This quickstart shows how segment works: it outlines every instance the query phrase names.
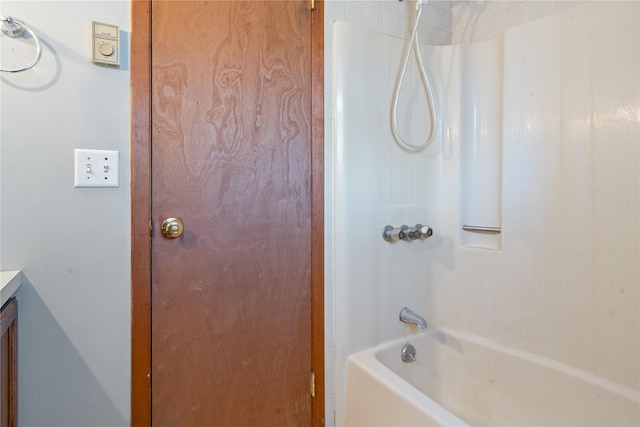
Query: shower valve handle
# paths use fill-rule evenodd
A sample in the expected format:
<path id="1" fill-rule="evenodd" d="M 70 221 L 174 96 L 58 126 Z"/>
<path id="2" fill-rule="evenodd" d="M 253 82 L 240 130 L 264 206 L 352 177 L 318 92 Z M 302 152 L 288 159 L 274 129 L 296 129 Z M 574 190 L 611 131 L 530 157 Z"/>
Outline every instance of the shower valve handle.
<path id="1" fill-rule="evenodd" d="M 422 225 L 420 224 L 416 224 L 416 226 L 415 226 L 417 238 L 423 238 L 425 239 L 431 237 L 433 233 L 433 231 L 431 227 Z"/>
<path id="2" fill-rule="evenodd" d="M 432 236 L 433 232 L 431 227 L 420 224 L 416 224 L 413 228 L 403 224 L 400 228 L 398 228 L 388 225 L 384 227 L 382 235 L 384 240 L 388 242 L 394 243 L 400 240 L 411 241 L 421 239 L 426 239 Z"/>
<path id="3" fill-rule="evenodd" d="M 401 235 L 403 234 L 400 228 L 395 228 L 390 225 L 388 225 L 384 227 L 383 232 L 383 238 L 385 241 L 392 242 L 396 242 L 402 238 Z"/>
<path id="4" fill-rule="evenodd" d="M 400 229 L 401 229 L 401 234 L 400 238 L 404 240 L 415 240 L 420 237 L 418 235 L 416 227 L 410 227 L 406 225 L 402 225 Z"/>

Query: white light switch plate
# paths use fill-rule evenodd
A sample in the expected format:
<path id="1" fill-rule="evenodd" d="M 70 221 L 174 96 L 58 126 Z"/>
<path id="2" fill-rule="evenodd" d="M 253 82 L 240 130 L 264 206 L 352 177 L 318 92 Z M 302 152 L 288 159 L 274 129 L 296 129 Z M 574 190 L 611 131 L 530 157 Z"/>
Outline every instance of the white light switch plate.
<path id="1" fill-rule="evenodd" d="M 119 151 L 107 150 L 75 149 L 75 187 L 119 187 Z"/>

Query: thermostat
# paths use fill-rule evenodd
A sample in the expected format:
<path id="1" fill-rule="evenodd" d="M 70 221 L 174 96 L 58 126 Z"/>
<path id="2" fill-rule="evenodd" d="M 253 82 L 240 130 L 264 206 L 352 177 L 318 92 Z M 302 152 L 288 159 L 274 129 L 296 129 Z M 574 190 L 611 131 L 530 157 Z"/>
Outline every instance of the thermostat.
<path id="1" fill-rule="evenodd" d="M 119 27 L 115 25 L 107 24 L 93 21 L 92 26 L 92 40 L 93 44 L 92 51 L 92 59 L 94 64 L 103 64 L 115 66 L 120 66 L 120 50 Z"/>

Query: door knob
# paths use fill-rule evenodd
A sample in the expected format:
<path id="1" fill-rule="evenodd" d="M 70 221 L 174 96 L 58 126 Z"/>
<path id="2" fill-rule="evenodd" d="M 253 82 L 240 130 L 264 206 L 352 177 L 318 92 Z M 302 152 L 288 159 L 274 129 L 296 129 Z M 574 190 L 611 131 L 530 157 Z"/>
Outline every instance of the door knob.
<path id="1" fill-rule="evenodd" d="M 166 238 L 172 239 L 181 236 L 184 230 L 184 226 L 182 221 L 178 218 L 166 218 L 163 222 L 161 227 L 162 233 Z"/>

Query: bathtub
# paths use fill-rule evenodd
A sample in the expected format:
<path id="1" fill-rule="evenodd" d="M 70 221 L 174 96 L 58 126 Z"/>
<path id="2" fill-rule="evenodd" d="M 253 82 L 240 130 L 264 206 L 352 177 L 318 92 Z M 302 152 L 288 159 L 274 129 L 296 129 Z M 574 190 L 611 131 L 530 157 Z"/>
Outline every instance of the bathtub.
<path id="1" fill-rule="evenodd" d="M 452 330 L 433 328 L 421 333 L 394 341 L 351 355 L 347 362 L 344 422 L 345 426 L 374 427 L 379 426 L 640 426 L 640 395 L 638 391 L 543 357 L 503 346 L 480 337 Z M 401 348 L 408 341 L 416 347 L 416 362 L 403 363 L 400 358 Z"/>

